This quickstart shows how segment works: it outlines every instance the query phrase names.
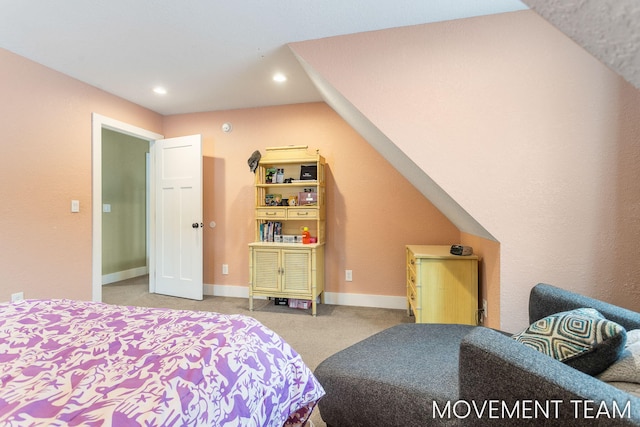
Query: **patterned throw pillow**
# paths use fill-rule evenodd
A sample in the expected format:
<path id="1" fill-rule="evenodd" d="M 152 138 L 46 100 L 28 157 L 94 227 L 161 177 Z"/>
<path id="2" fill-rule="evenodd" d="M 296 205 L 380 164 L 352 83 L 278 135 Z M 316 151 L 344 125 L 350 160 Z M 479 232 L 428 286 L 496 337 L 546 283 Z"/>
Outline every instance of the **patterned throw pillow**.
<path id="1" fill-rule="evenodd" d="M 513 336 L 515 340 L 585 373 L 596 376 L 617 360 L 625 346 L 626 338 L 626 332 L 624 328 L 616 323 L 605 319 L 597 310 L 590 308 L 581 308 L 574 310 L 555 314 L 536 321 L 523 331 Z"/>

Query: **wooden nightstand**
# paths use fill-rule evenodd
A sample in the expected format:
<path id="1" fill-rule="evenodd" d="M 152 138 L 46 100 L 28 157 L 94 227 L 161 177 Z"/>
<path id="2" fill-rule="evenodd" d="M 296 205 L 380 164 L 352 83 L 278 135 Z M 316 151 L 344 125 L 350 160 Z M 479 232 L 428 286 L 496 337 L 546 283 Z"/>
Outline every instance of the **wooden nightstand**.
<path id="1" fill-rule="evenodd" d="M 450 323 L 476 325 L 478 321 L 478 259 L 477 255 L 463 256 L 450 255 L 450 246 L 406 245 L 407 294 L 407 306 L 409 315 L 414 314 L 416 323 Z"/>

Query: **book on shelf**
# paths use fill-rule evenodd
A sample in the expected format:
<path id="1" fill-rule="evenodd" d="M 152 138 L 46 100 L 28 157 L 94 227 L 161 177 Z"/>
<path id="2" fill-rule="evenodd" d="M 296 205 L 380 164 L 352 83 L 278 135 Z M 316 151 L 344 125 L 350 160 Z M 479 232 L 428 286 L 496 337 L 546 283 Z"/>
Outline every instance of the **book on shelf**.
<path id="1" fill-rule="evenodd" d="M 260 240 L 264 242 L 275 242 L 275 236 L 282 236 L 282 223 L 278 221 L 269 221 L 260 224 Z"/>

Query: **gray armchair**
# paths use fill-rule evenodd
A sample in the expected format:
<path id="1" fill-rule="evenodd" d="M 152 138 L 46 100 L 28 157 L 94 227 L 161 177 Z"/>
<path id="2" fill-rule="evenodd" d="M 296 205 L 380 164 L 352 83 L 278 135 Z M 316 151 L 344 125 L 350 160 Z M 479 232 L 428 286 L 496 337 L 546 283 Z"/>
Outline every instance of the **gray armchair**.
<path id="1" fill-rule="evenodd" d="M 324 387 L 327 394 L 319 403 L 320 414 L 328 426 L 380 426 L 537 425 L 579 426 L 590 425 L 623 426 L 640 426 L 640 399 L 524 345 L 511 338 L 509 334 L 487 328 L 462 325 L 421 324 L 401 324 L 376 334 L 328 358 L 317 367 L 315 374 Z M 532 289 L 529 303 L 531 323 L 551 314 L 583 307 L 594 307 L 604 316 L 628 329 L 640 329 L 640 314 L 600 301 L 544 284 L 538 284 Z"/>

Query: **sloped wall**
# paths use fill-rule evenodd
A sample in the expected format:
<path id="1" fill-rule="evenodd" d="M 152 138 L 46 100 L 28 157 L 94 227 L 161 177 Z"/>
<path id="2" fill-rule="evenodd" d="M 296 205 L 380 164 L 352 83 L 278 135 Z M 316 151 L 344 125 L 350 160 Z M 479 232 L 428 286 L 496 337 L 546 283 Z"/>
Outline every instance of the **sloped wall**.
<path id="1" fill-rule="evenodd" d="M 640 162 L 639 92 L 532 11 L 517 12 L 296 43 L 289 46 L 320 79 L 315 80 L 324 93 L 338 91 L 345 102 L 331 104 L 342 117 L 350 117 L 353 107 L 397 148 L 390 150 L 412 162 L 457 205 L 438 206 L 465 233 L 479 235 L 464 218 L 467 214 L 500 244 L 500 314 L 502 328 L 514 331 L 527 324 L 527 301 L 530 288 L 537 282 L 546 282 L 640 310 L 640 264 L 633 260 L 639 251 L 635 244 L 640 236 Z"/>

